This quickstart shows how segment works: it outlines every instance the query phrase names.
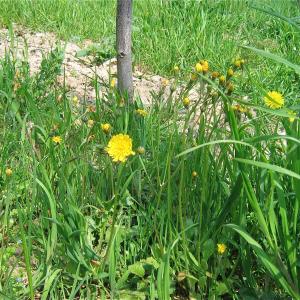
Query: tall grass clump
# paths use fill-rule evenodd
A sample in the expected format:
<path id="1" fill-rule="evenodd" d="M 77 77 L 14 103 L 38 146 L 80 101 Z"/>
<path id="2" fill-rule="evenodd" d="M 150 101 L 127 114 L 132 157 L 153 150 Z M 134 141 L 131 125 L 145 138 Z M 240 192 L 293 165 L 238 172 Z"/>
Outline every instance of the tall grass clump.
<path id="1" fill-rule="evenodd" d="M 153 93 L 151 105 L 145 107 L 138 96 L 132 104 L 119 95 L 113 84 L 108 85 L 95 78 L 95 89 L 106 87 L 104 92 L 91 102 L 71 94 L 65 85 L 61 86 L 57 82 L 63 55 L 58 47 L 43 59 L 39 74 L 30 75 L 28 64 L 8 54 L 1 60 L 0 75 L 1 194 L 0 203 L 0 293 L 6 299 L 166 299 L 174 298 L 195 299 L 299 299 L 299 182 L 300 178 L 299 149 L 299 106 L 296 102 L 298 83 L 282 81 L 279 87 L 258 80 L 245 59 L 239 56 L 216 69 L 212 67 L 217 64 L 202 57 L 191 67 L 189 77 L 182 74 L 178 66 L 174 67 L 172 81 L 164 81 L 158 93 Z"/>

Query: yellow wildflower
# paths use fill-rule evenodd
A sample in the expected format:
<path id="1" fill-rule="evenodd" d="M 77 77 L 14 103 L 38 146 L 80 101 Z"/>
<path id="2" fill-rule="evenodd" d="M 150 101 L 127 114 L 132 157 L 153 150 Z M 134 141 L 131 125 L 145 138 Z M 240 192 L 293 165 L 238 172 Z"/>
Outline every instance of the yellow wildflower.
<path id="1" fill-rule="evenodd" d="M 223 254 L 224 254 L 227 248 L 227 246 L 226 245 L 222 243 L 218 243 L 217 246 L 217 250 L 218 254 L 222 255 Z"/>
<path id="2" fill-rule="evenodd" d="M 179 68 L 176 64 L 173 69 L 175 73 L 178 73 L 180 69 Z"/>
<path id="3" fill-rule="evenodd" d="M 190 104 L 190 99 L 187 97 L 186 96 L 183 100 L 183 104 L 186 109 Z"/>
<path id="4" fill-rule="evenodd" d="M 226 80 L 225 76 L 223 75 L 222 74 L 219 78 L 220 85 L 221 83 L 223 86 Z"/>
<path id="5" fill-rule="evenodd" d="M 77 107 L 80 105 L 79 102 L 79 100 L 77 96 L 74 96 L 72 99 L 73 105 Z"/>
<path id="6" fill-rule="evenodd" d="M 266 105 L 272 109 L 276 109 L 281 108 L 284 104 L 284 98 L 281 93 L 274 91 L 269 91 L 265 97 L 264 96 L 264 101 Z"/>
<path id="7" fill-rule="evenodd" d="M 143 117 L 147 116 L 148 113 L 143 109 L 137 109 L 136 112 L 137 114 Z"/>
<path id="8" fill-rule="evenodd" d="M 13 173 L 12 169 L 11 168 L 7 168 L 5 171 L 6 176 L 8 176 L 8 177 L 12 175 Z"/>
<path id="9" fill-rule="evenodd" d="M 168 86 L 169 82 L 169 80 L 164 78 L 162 78 L 161 81 L 162 86 L 164 87 Z"/>
<path id="10" fill-rule="evenodd" d="M 87 125 L 90 129 L 91 128 L 94 126 L 94 120 L 90 119 L 87 121 Z"/>
<path id="11" fill-rule="evenodd" d="M 195 66 L 195 71 L 198 72 L 202 72 L 203 70 L 203 68 L 201 64 L 199 63 L 198 62 Z"/>
<path id="12" fill-rule="evenodd" d="M 294 122 L 297 115 L 297 113 L 293 111 L 289 110 L 291 111 L 288 111 L 288 115 L 290 116 L 289 119 L 290 123 L 293 123 Z"/>
<path id="13" fill-rule="evenodd" d="M 108 133 L 109 133 L 111 129 L 111 125 L 108 123 L 103 123 L 105 124 L 101 124 L 101 128 L 103 132 L 107 134 Z"/>
<path id="14" fill-rule="evenodd" d="M 241 61 L 242 60 L 237 59 L 239 60 L 235 60 L 234 65 L 235 67 L 240 68 L 242 64 Z"/>
<path id="15" fill-rule="evenodd" d="M 200 62 L 202 66 L 202 69 L 204 73 L 208 71 L 209 69 L 209 65 L 208 61 L 204 60 L 201 60 Z"/>
<path id="16" fill-rule="evenodd" d="M 114 78 L 112 78 L 110 82 L 110 87 L 113 88 L 116 86 L 116 79 Z"/>
<path id="17" fill-rule="evenodd" d="M 196 171 L 193 171 L 192 174 L 193 179 L 194 178 L 198 176 L 198 175 Z"/>
<path id="18" fill-rule="evenodd" d="M 237 105 L 232 105 L 232 109 L 236 111 L 243 112 L 241 113 L 245 113 L 249 110 L 248 109 L 244 107 L 239 104 L 235 104 Z"/>
<path id="19" fill-rule="evenodd" d="M 220 76 L 219 72 L 215 71 L 211 73 L 211 77 L 213 80 L 219 77 Z"/>
<path id="20" fill-rule="evenodd" d="M 130 155 L 134 155 L 135 154 L 132 150 L 132 139 L 127 135 L 121 134 L 117 134 L 119 135 L 114 135 L 110 140 L 107 147 L 106 146 L 105 150 L 113 160 L 115 162 L 125 162 Z"/>
<path id="21" fill-rule="evenodd" d="M 63 139 L 59 136 L 54 136 L 53 135 L 52 140 L 55 144 L 61 144 L 62 140 Z"/>
<path id="22" fill-rule="evenodd" d="M 233 69 L 229 68 L 227 71 L 227 77 L 231 77 L 235 74 L 234 73 Z"/>
<path id="23" fill-rule="evenodd" d="M 137 153 L 141 155 L 145 153 L 145 148 L 141 146 L 140 145 L 137 149 Z"/>

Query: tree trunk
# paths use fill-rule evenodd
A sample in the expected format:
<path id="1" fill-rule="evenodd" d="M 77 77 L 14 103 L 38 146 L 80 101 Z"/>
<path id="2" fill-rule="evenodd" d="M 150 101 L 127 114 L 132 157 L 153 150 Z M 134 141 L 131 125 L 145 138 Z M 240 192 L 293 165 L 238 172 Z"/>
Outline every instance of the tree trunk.
<path id="1" fill-rule="evenodd" d="M 117 0 L 116 30 L 117 62 L 117 69 L 118 89 L 121 95 L 127 96 L 130 101 L 133 97 L 133 90 L 132 67 L 131 42 L 131 34 L 132 12 L 132 0 Z"/>

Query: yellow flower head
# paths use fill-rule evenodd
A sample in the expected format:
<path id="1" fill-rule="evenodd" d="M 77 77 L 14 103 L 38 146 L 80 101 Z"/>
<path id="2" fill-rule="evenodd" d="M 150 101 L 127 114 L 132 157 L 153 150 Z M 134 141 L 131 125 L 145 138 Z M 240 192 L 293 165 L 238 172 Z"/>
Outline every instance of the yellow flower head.
<path id="1" fill-rule="evenodd" d="M 227 71 L 227 75 L 228 77 L 232 77 L 234 74 L 234 73 L 233 69 L 229 68 Z"/>
<path id="2" fill-rule="evenodd" d="M 78 107 L 79 105 L 79 100 L 77 96 L 74 96 L 72 99 L 73 105 Z"/>
<path id="3" fill-rule="evenodd" d="M 191 73 L 190 78 L 192 81 L 196 81 L 198 77 L 197 74 L 193 73 Z"/>
<path id="4" fill-rule="evenodd" d="M 105 124 L 101 124 L 101 128 L 103 132 L 107 134 L 108 133 L 109 133 L 111 129 L 111 125 L 108 123 L 103 123 Z"/>
<path id="5" fill-rule="evenodd" d="M 173 69 L 175 73 L 178 73 L 180 69 L 179 68 L 176 64 Z"/>
<path id="6" fill-rule="evenodd" d="M 242 64 L 241 61 L 242 60 L 237 59 L 239 60 L 235 60 L 234 65 L 235 67 L 240 68 Z"/>
<path id="7" fill-rule="evenodd" d="M 199 63 L 198 62 L 195 66 L 195 71 L 198 72 L 202 72 L 203 70 L 203 68 L 201 64 Z"/>
<path id="8" fill-rule="evenodd" d="M 234 85 L 232 83 L 228 83 L 227 88 L 229 94 L 233 92 L 234 88 Z"/>
<path id="9" fill-rule="evenodd" d="M 90 119 L 87 121 L 87 125 L 90 129 L 91 128 L 94 126 L 94 120 Z"/>
<path id="10" fill-rule="evenodd" d="M 222 243 L 218 243 L 217 246 L 217 250 L 218 254 L 222 255 L 223 254 L 224 254 L 227 248 L 227 246 L 226 245 Z"/>
<path id="11" fill-rule="evenodd" d="M 54 136 L 53 135 L 52 140 L 55 144 L 61 144 L 62 140 L 63 139 L 59 136 Z"/>
<path id="12" fill-rule="evenodd" d="M 132 139 L 127 135 L 121 134 L 117 134 L 119 135 L 114 135 L 110 140 L 107 147 L 106 146 L 105 150 L 113 160 L 115 162 L 125 162 L 130 155 L 134 155 L 135 154 L 132 150 Z"/>
<path id="13" fill-rule="evenodd" d="M 244 113 L 248 112 L 248 109 L 244 107 L 239 104 L 235 104 L 237 105 L 232 105 L 232 109 L 239 112 Z"/>
<path id="14" fill-rule="evenodd" d="M 145 148 L 141 146 L 140 145 L 137 149 L 137 153 L 141 155 L 145 153 Z"/>
<path id="15" fill-rule="evenodd" d="M 164 87 L 168 86 L 169 82 L 169 80 L 164 78 L 162 78 L 161 81 L 162 86 Z"/>
<path id="16" fill-rule="evenodd" d="M 190 99 L 187 97 L 186 96 L 183 100 L 183 104 L 185 108 L 186 107 L 187 108 L 190 104 Z"/>
<path id="17" fill-rule="evenodd" d="M 6 176 L 8 176 L 8 177 L 12 175 L 13 173 L 12 169 L 11 168 L 7 168 L 5 171 Z"/>
<path id="18" fill-rule="evenodd" d="M 269 91 L 265 97 L 264 96 L 264 101 L 266 105 L 272 109 L 276 109 L 281 108 L 284 104 L 284 98 L 281 93 L 274 91 Z"/>
<path id="19" fill-rule="evenodd" d="M 143 117 L 147 116 L 148 113 L 146 111 L 142 109 L 137 109 L 136 112 L 137 114 Z"/>
<path id="20" fill-rule="evenodd" d="M 213 80 L 219 77 L 220 76 L 219 72 L 215 71 L 211 73 L 211 77 Z"/>
<path id="21" fill-rule="evenodd" d="M 288 111 L 288 115 L 290 116 L 289 119 L 290 123 L 293 123 L 294 122 L 297 115 L 297 113 L 293 111 L 289 110 L 291 111 Z"/>
<path id="22" fill-rule="evenodd" d="M 194 178 L 198 176 L 198 175 L 196 171 L 193 171 L 192 174 L 193 179 Z"/>
<path id="23" fill-rule="evenodd" d="M 226 77 L 223 75 L 222 74 L 219 78 L 220 85 L 221 83 L 223 86 L 226 80 Z"/>
<path id="24" fill-rule="evenodd" d="M 204 60 L 201 60 L 200 62 L 202 66 L 202 69 L 204 73 L 208 71 L 209 69 L 209 65 L 208 61 Z"/>
<path id="25" fill-rule="evenodd" d="M 116 86 L 116 79 L 114 78 L 112 78 L 110 82 L 110 87 L 113 88 Z"/>

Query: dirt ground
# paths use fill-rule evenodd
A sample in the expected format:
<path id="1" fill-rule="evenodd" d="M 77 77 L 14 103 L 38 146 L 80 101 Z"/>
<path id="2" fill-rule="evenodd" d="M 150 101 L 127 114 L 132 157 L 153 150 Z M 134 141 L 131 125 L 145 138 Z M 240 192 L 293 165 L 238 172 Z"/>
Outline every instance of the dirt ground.
<path id="1" fill-rule="evenodd" d="M 93 58 L 88 56 L 78 58 L 75 54 L 93 44 L 91 41 L 87 40 L 80 43 L 80 47 L 77 43 L 60 41 L 54 33 L 44 32 L 36 32 L 18 25 L 14 25 L 14 38 L 10 38 L 9 30 L 5 28 L 0 29 L 0 57 L 3 57 L 8 49 L 14 49 L 14 53 L 16 57 L 22 59 L 27 55 L 31 73 L 34 74 L 39 70 L 43 56 L 55 48 L 58 44 L 65 47 L 63 66 L 65 70 L 66 78 L 66 83 L 71 92 L 81 97 L 85 96 L 89 99 L 95 98 L 95 91 L 91 82 L 95 77 L 95 72 L 100 79 L 107 83 L 109 80 L 109 75 L 116 76 L 116 58 L 105 61 L 100 66 L 90 65 Z M 133 79 L 134 83 L 135 95 L 139 95 L 142 100 L 145 104 L 149 103 L 151 96 L 151 91 L 157 92 L 163 84 L 164 78 L 158 75 L 154 75 L 146 74 L 136 68 L 134 71 L 134 75 Z M 61 75 L 59 79 L 62 83 L 64 77 Z M 169 87 L 166 87 L 166 93 L 169 93 Z"/>

